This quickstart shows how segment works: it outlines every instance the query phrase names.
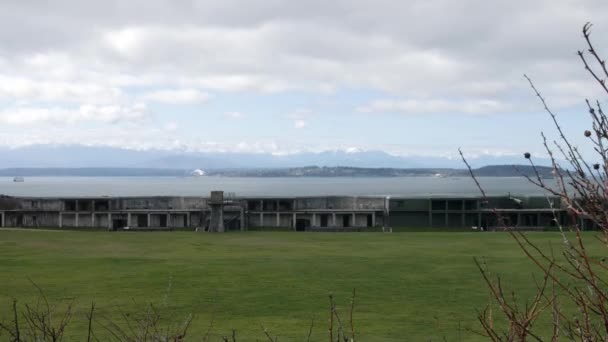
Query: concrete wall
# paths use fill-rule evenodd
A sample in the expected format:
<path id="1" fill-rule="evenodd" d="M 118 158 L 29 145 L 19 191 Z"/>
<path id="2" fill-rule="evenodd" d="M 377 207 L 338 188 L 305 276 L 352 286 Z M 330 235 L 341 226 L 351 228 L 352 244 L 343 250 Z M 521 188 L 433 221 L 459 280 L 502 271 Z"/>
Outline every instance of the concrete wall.
<path id="1" fill-rule="evenodd" d="M 14 198 L 6 196 L 1 196 L 0 194 L 0 210 L 16 210 L 21 208 L 21 199 L 17 198 Z"/>
<path id="2" fill-rule="evenodd" d="M 64 213 L 62 215 L 62 226 L 65 227 L 77 227 L 76 224 L 76 214 L 72 214 Z"/>
<path id="3" fill-rule="evenodd" d="M 5 212 L 5 227 L 58 227 L 59 225 L 58 215 L 56 213 L 42 212 Z"/>
<path id="4" fill-rule="evenodd" d="M 484 219 L 482 225 L 491 226 L 496 224 L 494 215 L 486 211 L 493 206 L 510 210 L 510 223 L 525 226 L 549 226 L 555 224 L 551 213 L 529 212 L 522 211 L 518 217 L 518 209 L 544 209 L 548 204 L 546 198 L 524 197 L 519 201 L 506 197 L 493 197 L 485 207 L 486 212 L 478 209 L 479 198 L 392 198 L 388 201 L 382 197 L 363 197 L 330 196 L 324 197 L 231 199 L 225 207 L 225 222 L 230 222 L 235 229 L 241 227 L 241 207 L 246 211 L 243 222 L 252 227 L 295 227 L 297 223 L 292 216 L 296 213 L 301 225 L 306 224 L 310 227 L 322 227 L 322 216 L 326 214 L 325 227 L 368 227 L 370 223 L 381 227 L 386 220 L 389 227 L 433 227 L 444 228 L 469 227 L 479 225 L 479 213 L 483 211 Z M 157 197 L 48 199 L 44 198 L 15 198 L 0 196 L 0 212 L 6 209 L 5 226 L 33 226 L 48 227 L 59 226 L 59 213 L 63 211 L 61 223 L 65 227 L 123 227 L 127 225 L 127 212 L 131 212 L 131 227 L 170 227 L 174 228 L 193 227 L 206 227 L 208 219 L 208 199 L 203 197 Z M 368 222 L 368 214 L 375 213 L 373 222 Z M 389 216 L 385 218 L 386 202 L 389 206 Z M 264 209 L 264 219 L 260 222 L 260 211 Z M 108 214 L 112 214 L 112 220 L 108 220 Z M 77 222 L 75 212 L 80 214 Z M 334 225 L 333 214 L 336 218 Z"/>
<path id="5" fill-rule="evenodd" d="M 78 217 L 78 226 L 81 227 L 93 227 L 92 215 L 90 214 L 79 214 Z"/>
<path id="6" fill-rule="evenodd" d="M 279 226 L 282 227 L 293 227 L 293 219 L 292 214 L 280 214 L 280 221 Z"/>
<path id="7" fill-rule="evenodd" d="M 429 211 L 429 199 L 411 199 L 399 198 L 395 198 L 390 200 L 390 211 L 419 211 L 417 212 L 424 211 Z"/>
<path id="8" fill-rule="evenodd" d="M 191 212 L 190 217 L 190 225 L 193 227 L 204 227 L 207 225 L 208 217 L 209 215 L 203 212 L 198 211 L 194 212 Z"/>
<path id="9" fill-rule="evenodd" d="M 20 209 L 25 210 L 31 210 L 52 211 L 58 211 L 63 210 L 63 203 L 61 200 L 49 199 L 25 199 L 21 201 Z"/>
<path id="10" fill-rule="evenodd" d="M 415 228 L 424 227 L 428 227 L 430 223 L 428 211 L 424 212 L 416 212 L 412 211 L 408 212 L 400 211 L 391 211 L 389 218 L 389 222 L 390 226 L 395 227 L 411 227 Z"/>
<path id="11" fill-rule="evenodd" d="M 183 214 L 173 213 L 170 216 L 169 223 L 169 227 L 176 228 L 183 228 L 188 226 L 187 219 L 187 214 Z"/>
<path id="12" fill-rule="evenodd" d="M 355 214 L 355 219 L 354 226 L 357 227 L 368 227 L 368 216 L 373 214 Z M 369 226 L 371 227 L 372 225 L 370 224 Z"/>
<path id="13" fill-rule="evenodd" d="M 305 210 L 324 209 L 328 209 L 328 199 L 324 197 L 318 197 L 316 198 L 299 198 L 295 200 L 295 210 Z M 335 208 L 330 208 L 333 209 Z"/>
<path id="14" fill-rule="evenodd" d="M 257 214 L 252 214 L 248 216 L 248 220 L 249 226 L 254 227 L 261 227 L 263 226 L 260 220 L 260 216 Z"/>
<path id="15" fill-rule="evenodd" d="M 385 199 L 383 198 L 365 197 L 357 197 L 355 202 L 354 209 L 365 210 L 384 210 L 385 203 Z"/>
<path id="16" fill-rule="evenodd" d="M 94 223 L 95 221 L 94 227 L 101 228 L 106 228 L 110 227 L 110 223 L 109 219 L 108 214 L 104 213 L 101 214 L 97 213 L 95 214 L 94 215 Z"/>
<path id="17" fill-rule="evenodd" d="M 261 226 L 264 227 L 272 227 L 276 226 L 276 215 L 275 213 L 271 213 L 269 214 L 264 214 L 263 217 L 263 221 L 261 222 Z"/>

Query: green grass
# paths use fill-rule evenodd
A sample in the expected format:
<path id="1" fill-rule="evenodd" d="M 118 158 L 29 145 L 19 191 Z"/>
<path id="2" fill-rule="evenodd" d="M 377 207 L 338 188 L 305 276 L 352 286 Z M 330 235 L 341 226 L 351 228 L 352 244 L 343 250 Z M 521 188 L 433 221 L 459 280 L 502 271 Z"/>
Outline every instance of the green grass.
<path id="1" fill-rule="evenodd" d="M 488 302 L 488 292 L 473 261 L 473 257 L 483 257 L 494 273 L 501 273 L 506 289 L 517 289 L 524 298 L 534 287 L 531 275 L 535 269 L 506 233 L 304 233 L 262 232 L 209 234 L 186 232 L 128 233 L 46 231 L 0 231 L 0 319 L 9 319 L 12 297 L 23 303 L 35 301 L 37 294 L 29 279 L 41 287 L 54 302 L 76 301 L 76 314 L 68 332 L 74 340 L 86 331 L 84 315 L 91 302 L 95 300 L 101 316 L 117 318 L 120 312 L 133 310 L 152 301 L 175 318 L 185 318 L 188 313 L 196 315 L 191 333 L 202 335 L 213 318 L 213 335 L 227 335 L 235 328 L 241 341 L 263 340 L 262 324 L 282 341 L 305 340 L 311 319 L 315 319 L 314 340 L 326 341 L 328 310 L 328 294 L 333 293 L 340 309 L 346 317 L 352 289 L 357 288 L 355 324 L 362 341 L 441 340 L 444 336 L 449 340 L 480 340 L 466 329 L 478 329 L 475 312 Z M 558 233 L 545 232 L 528 234 L 542 246 L 561 245 Z M 601 246 L 590 246 L 593 255 L 600 255 Z M 164 308 L 166 290 L 169 294 Z"/>

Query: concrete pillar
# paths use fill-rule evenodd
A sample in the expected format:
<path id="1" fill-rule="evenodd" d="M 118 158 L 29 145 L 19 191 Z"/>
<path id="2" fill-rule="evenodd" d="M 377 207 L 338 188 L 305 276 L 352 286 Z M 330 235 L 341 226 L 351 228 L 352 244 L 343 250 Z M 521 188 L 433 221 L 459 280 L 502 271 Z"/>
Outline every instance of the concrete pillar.
<path id="1" fill-rule="evenodd" d="M 312 216 L 312 220 L 311 224 L 314 228 L 315 227 L 317 226 L 316 221 L 316 213 L 313 213 Z"/>
<path id="2" fill-rule="evenodd" d="M 107 228 L 110 229 L 112 229 L 112 217 L 111 213 L 108 213 L 107 216 L 108 224 Z"/>
<path id="3" fill-rule="evenodd" d="M 370 215 L 372 215 L 372 227 L 375 227 L 376 225 L 376 213 L 374 212 Z"/>
<path id="4" fill-rule="evenodd" d="M 264 225 L 264 216 L 263 212 L 260 212 L 259 215 L 260 227 L 263 227 Z"/>
<path id="5" fill-rule="evenodd" d="M 332 213 L 332 221 L 333 227 L 337 227 L 336 217 L 336 213 Z"/>
<path id="6" fill-rule="evenodd" d="M 386 197 L 385 198 L 384 205 L 384 209 L 382 219 L 383 217 L 382 224 L 382 230 L 383 232 L 388 231 L 389 225 L 390 227 L 390 197 L 388 196 Z M 391 231 L 392 233 L 392 228 Z"/>
<path id="7" fill-rule="evenodd" d="M 131 213 L 128 213 L 127 216 L 127 226 L 130 227 L 132 226 L 132 217 Z"/>
<path id="8" fill-rule="evenodd" d="M 432 201 L 430 198 L 428 201 L 428 207 L 429 223 L 429 227 L 432 227 L 433 225 L 433 218 L 432 205 Z"/>
<path id="9" fill-rule="evenodd" d="M 245 231 L 245 216 L 244 209 L 245 208 L 241 207 L 240 214 L 240 229 L 241 231 Z"/>
<path id="10" fill-rule="evenodd" d="M 276 227 L 280 227 L 280 213 L 276 213 Z"/>
<path id="11" fill-rule="evenodd" d="M 462 210 L 461 217 L 461 224 L 463 228 L 465 227 L 466 223 L 466 217 L 465 212 L 466 214 L 466 209 L 465 200 L 462 200 L 461 207 L 461 212 Z"/>
<path id="12" fill-rule="evenodd" d="M 224 196 L 223 191 L 211 191 L 211 197 L 209 203 L 211 209 L 211 213 L 209 231 L 212 232 L 225 232 L 223 213 L 224 215 Z M 189 214 L 187 217 L 189 218 Z"/>
<path id="13" fill-rule="evenodd" d="M 478 212 L 478 219 L 477 217 L 478 225 L 478 229 L 481 229 L 482 225 L 482 216 L 480 212 Z"/>
<path id="14" fill-rule="evenodd" d="M 516 226 L 521 226 L 522 222 L 521 216 L 521 212 L 518 212 L 517 215 L 517 222 Z"/>
<path id="15" fill-rule="evenodd" d="M 190 227 L 191 223 L 191 216 L 190 212 L 187 212 L 186 215 L 186 227 Z"/>
<path id="16" fill-rule="evenodd" d="M 79 214 L 77 211 L 75 214 L 75 227 L 79 227 Z"/>
<path id="17" fill-rule="evenodd" d="M 95 222 L 95 215 L 94 211 L 91 215 L 91 227 L 96 227 Z"/>
<path id="18" fill-rule="evenodd" d="M 292 227 L 294 231 L 296 229 L 297 215 L 298 214 L 294 213 L 292 215 Z"/>
<path id="19" fill-rule="evenodd" d="M 0 227 L 5 227 L 5 212 L 2 212 L 1 214 Z"/>
<path id="20" fill-rule="evenodd" d="M 537 214 L 537 226 L 541 226 L 541 216 L 540 212 L 538 213 Z M 582 228 L 582 225 L 581 226 Z"/>
<path id="21" fill-rule="evenodd" d="M 151 215 L 149 212 L 147 215 L 147 227 L 151 227 Z"/>
<path id="22" fill-rule="evenodd" d="M 352 213 L 352 221 L 351 226 L 354 227 L 356 226 L 356 214 L 354 213 Z"/>
<path id="23" fill-rule="evenodd" d="M 59 228 L 62 228 L 63 227 L 62 212 L 59 212 L 58 219 L 58 224 Z M 4 213 L 3 215 L 2 226 L 4 226 Z"/>

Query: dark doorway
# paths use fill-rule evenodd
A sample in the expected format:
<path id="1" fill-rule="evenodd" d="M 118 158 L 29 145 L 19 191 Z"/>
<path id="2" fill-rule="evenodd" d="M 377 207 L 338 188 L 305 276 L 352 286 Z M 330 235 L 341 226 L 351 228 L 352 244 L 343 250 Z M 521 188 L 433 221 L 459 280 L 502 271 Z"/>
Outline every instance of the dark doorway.
<path id="1" fill-rule="evenodd" d="M 113 230 L 121 229 L 127 226 L 127 220 L 125 219 L 114 219 L 112 222 L 112 226 Z"/>
<path id="2" fill-rule="evenodd" d="M 343 227 L 351 227 L 351 216 L 349 215 L 343 215 Z"/>
<path id="3" fill-rule="evenodd" d="M 95 211 L 108 211 L 109 209 L 109 201 L 103 200 L 98 200 L 94 202 L 94 207 Z"/>
<path id="4" fill-rule="evenodd" d="M 163 215 L 161 214 L 159 218 L 159 223 L 160 227 L 167 227 L 168 225 L 167 215 Z"/>
<path id="5" fill-rule="evenodd" d="M 329 216 L 328 214 L 321 214 L 320 217 L 320 226 L 322 227 L 326 227 L 328 226 Z"/>
<path id="6" fill-rule="evenodd" d="M 240 215 L 236 215 L 236 216 L 229 220 L 224 222 L 224 229 L 227 231 L 240 231 L 241 227 L 240 220 Z"/>
<path id="7" fill-rule="evenodd" d="M 305 231 L 306 229 L 306 228 L 310 227 L 310 221 L 306 219 L 297 219 L 296 222 L 296 231 Z"/>
<path id="8" fill-rule="evenodd" d="M 372 227 L 373 225 L 373 219 L 372 214 L 368 214 L 367 217 L 367 227 Z"/>
<path id="9" fill-rule="evenodd" d="M 149 225 L 148 219 L 148 215 L 146 214 L 138 214 L 134 215 L 137 217 L 137 227 L 148 227 Z"/>
<path id="10" fill-rule="evenodd" d="M 76 201 L 74 200 L 66 200 L 64 205 L 65 207 L 65 211 L 76 211 Z"/>

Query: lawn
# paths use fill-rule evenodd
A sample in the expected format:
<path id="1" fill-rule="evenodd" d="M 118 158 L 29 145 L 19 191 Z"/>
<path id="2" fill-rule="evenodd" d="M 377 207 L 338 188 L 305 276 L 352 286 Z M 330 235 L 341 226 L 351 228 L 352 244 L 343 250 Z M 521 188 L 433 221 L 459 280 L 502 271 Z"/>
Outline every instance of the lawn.
<path id="1" fill-rule="evenodd" d="M 356 287 L 355 327 L 361 341 L 448 340 L 464 340 L 479 339 L 468 330 L 478 328 L 475 312 L 488 302 L 488 292 L 473 261 L 473 257 L 483 258 L 493 272 L 501 274 L 506 287 L 516 289 L 524 296 L 533 290 L 532 273 L 536 270 L 506 233 L 315 233 L 253 232 L 245 233 L 211 234 L 184 232 L 147 233 L 128 233 L 0 230 L 0 320 L 10 320 L 12 298 L 18 299 L 21 304 L 34 302 L 37 297 L 36 282 L 55 303 L 75 302 L 75 314 L 67 334 L 75 340 L 86 332 L 85 314 L 92 301 L 96 303 L 99 317 L 119 318 L 121 312 L 131 312 L 153 303 L 174 320 L 183 320 L 190 312 L 195 316 L 190 334 L 202 336 L 213 320 L 212 334 L 218 338 L 236 329 L 240 341 L 263 340 L 262 324 L 282 341 L 301 341 L 306 339 L 310 323 L 314 318 L 313 341 L 327 341 L 328 295 L 333 294 L 340 310 L 346 319 L 352 291 Z M 561 246 L 558 233 L 544 232 L 528 234 L 542 246 Z M 593 254 L 600 255 L 601 246 L 592 246 Z M 105 334 L 100 327 L 94 326 L 99 335 Z"/>

